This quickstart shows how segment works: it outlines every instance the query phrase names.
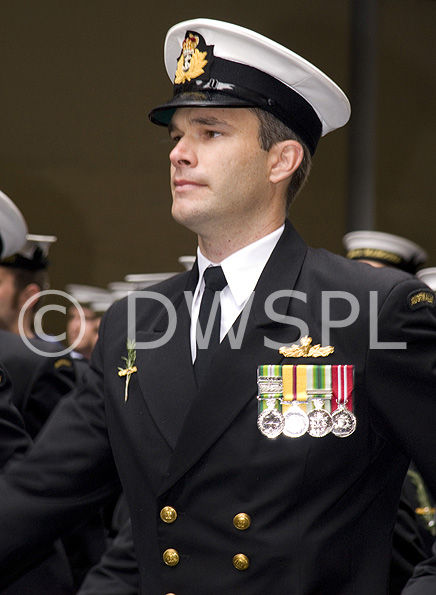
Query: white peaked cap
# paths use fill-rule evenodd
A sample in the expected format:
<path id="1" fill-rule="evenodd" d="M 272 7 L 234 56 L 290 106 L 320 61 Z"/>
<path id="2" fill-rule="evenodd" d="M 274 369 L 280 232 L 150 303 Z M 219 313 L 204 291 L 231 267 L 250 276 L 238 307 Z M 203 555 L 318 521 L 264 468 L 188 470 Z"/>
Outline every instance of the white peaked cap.
<path id="1" fill-rule="evenodd" d="M 234 24 L 210 19 L 198 18 L 176 24 L 168 31 L 164 46 L 164 56 L 167 73 L 174 84 L 174 94 L 173 99 L 151 111 L 149 115 L 152 122 L 167 126 L 174 112 L 179 107 L 260 107 L 276 116 L 299 135 L 313 153 L 320 137 L 346 124 L 351 112 L 349 101 L 344 93 L 332 80 L 316 67 L 296 53 L 258 33 Z"/>
<path id="2" fill-rule="evenodd" d="M 97 302 L 101 302 L 112 301 L 112 293 L 107 289 L 89 285 L 72 283 L 65 286 L 66 291 L 82 305 L 87 305 L 91 308 L 90 304 Z"/>
<path id="3" fill-rule="evenodd" d="M 21 249 L 26 242 L 27 226 L 24 218 L 21 212 L 9 197 L 5 193 L 0 190 L 0 258 L 9 257 Z"/>
<path id="4" fill-rule="evenodd" d="M 388 233 L 375 231 L 363 230 L 349 232 L 343 238 L 343 243 L 344 247 L 347 252 L 346 257 L 352 259 L 363 259 L 376 261 L 415 273 L 418 266 L 425 262 L 428 258 L 426 251 L 414 242 L 403 237 Z"/>
<path id="5" fill-rule="evenodd" d="M 415 274 L 418 278 L 429 286 L 432 290 L 436 291 L 436 267 L 429 267 L 420 270 Z"/>

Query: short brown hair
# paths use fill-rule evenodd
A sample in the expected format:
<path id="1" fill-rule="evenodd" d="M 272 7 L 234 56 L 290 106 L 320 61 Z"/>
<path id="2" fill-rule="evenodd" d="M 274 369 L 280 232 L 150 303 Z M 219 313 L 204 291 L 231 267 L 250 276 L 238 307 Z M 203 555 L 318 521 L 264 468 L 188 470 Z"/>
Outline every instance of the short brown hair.
<path id="1" fill-rule="evenodd" d="M 14 276 L 14 282 L 16 291 L 14 307 L 18 307 L 19 294 L 30 284 L 36 284 L 41 291 L 47 290 L 50 286 L 48 272 L 44 269 L 35 271 L 31 271 L 23 268 L 8 267 Z M 43 305 L 43 301 L 40 297 L 33 308 L 34 315 L 39 308 Z"/>
<path id="2" fill-rule="evenodd" d="M 259 121 L 259 139 L 260 145 L 263 150 L 269 151 L 273 145 L 286 140 L 292 140 L 296 141 L 302 146 L 304 153 L 303 159 L 298 169 L 292 175 L 287 190 L 287 210 L 303 187 L 309 175 L 312 163 L 312 158 L 309 150 L 305 143 L 300 138 L 300 137 L 273 115 L 259 108 L 249 108 L 257 117 Z"/>

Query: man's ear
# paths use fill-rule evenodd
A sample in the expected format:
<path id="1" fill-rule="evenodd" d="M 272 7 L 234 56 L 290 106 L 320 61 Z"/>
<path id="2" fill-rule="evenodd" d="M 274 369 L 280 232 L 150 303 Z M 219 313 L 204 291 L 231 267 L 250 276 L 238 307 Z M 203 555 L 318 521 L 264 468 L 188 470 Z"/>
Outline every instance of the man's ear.
<path id="1" fill-rule="evenodd" d="M 19 295 L 19 301 L 20 309 L 29 299 L 30 301 L 28 306 L 30 309 L 34 308 L 39 298 L 39 294 L 41 290 L 37 284 L 31 283 L 22 290 Z M 31 300 L 32 297 L 35 300 Z"/>
<path id="2" fill-rule="evenodd" d="M 270 180 L 273 183 L 278 183 L 288 179 L 298 168 L 302 161 L 304 154 L 301 144 L 296 141 L 288 140 L 275 144 L 270 150 L 271 161 Z"/>

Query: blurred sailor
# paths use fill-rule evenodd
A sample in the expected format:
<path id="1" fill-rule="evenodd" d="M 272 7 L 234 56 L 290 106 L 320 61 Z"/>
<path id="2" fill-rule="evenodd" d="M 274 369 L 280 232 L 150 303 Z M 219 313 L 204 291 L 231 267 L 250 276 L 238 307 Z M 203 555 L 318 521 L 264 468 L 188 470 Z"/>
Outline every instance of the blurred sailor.
<path id="1" fill-rule="evenodd" d="M 393 549 L 391 565 L 389 591 L 389 595 L 399 595 L 413 572 L 415 566 L 431 555 L 431 549 L 436 535 L 434 519 L 434 501 L 416 468 L 411 463 L 403 485 L 393 537 Z M 388 233 L 370 230 L 358 230 L 347 234 L 342 238 L 347 258 L 363 262 L 375 267 L 394 267 L 423 279 L 418 270 L 428 259 L 427 253 L 421 246 L 406 238 Z"/>

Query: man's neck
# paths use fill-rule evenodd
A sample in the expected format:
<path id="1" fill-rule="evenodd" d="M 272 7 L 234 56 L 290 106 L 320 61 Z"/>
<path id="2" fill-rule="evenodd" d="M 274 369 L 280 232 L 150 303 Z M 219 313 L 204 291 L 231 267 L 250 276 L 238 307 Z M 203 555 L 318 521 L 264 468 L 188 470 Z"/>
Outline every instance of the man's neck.
<path id="1" fill-rule="evenodd" d="M 25 337 L 29 339 L 35 338 L 35 335 L 30 325 L 30 321 L 27 320 L 25 315 L 22 324 L 21 328 L 18 323 L 18 318 L 11 326 L 8 330 L 13 333 L 20 336 L 24 334 Z"/>
<path id="2" fill-rule="evenodd" d="M 284 221 L 280 219 L 260 227 L 250 233 L 249 232 L 237 234 L 229 232 L 227 235 L 225 229 L 221 232 L 212 234 L 206 236 L 198 235 L 198 245 L 203 255 L 209 260 L 214 263 L 219 263 L 234 253 L 268 235 L 283 225 Z"/>

